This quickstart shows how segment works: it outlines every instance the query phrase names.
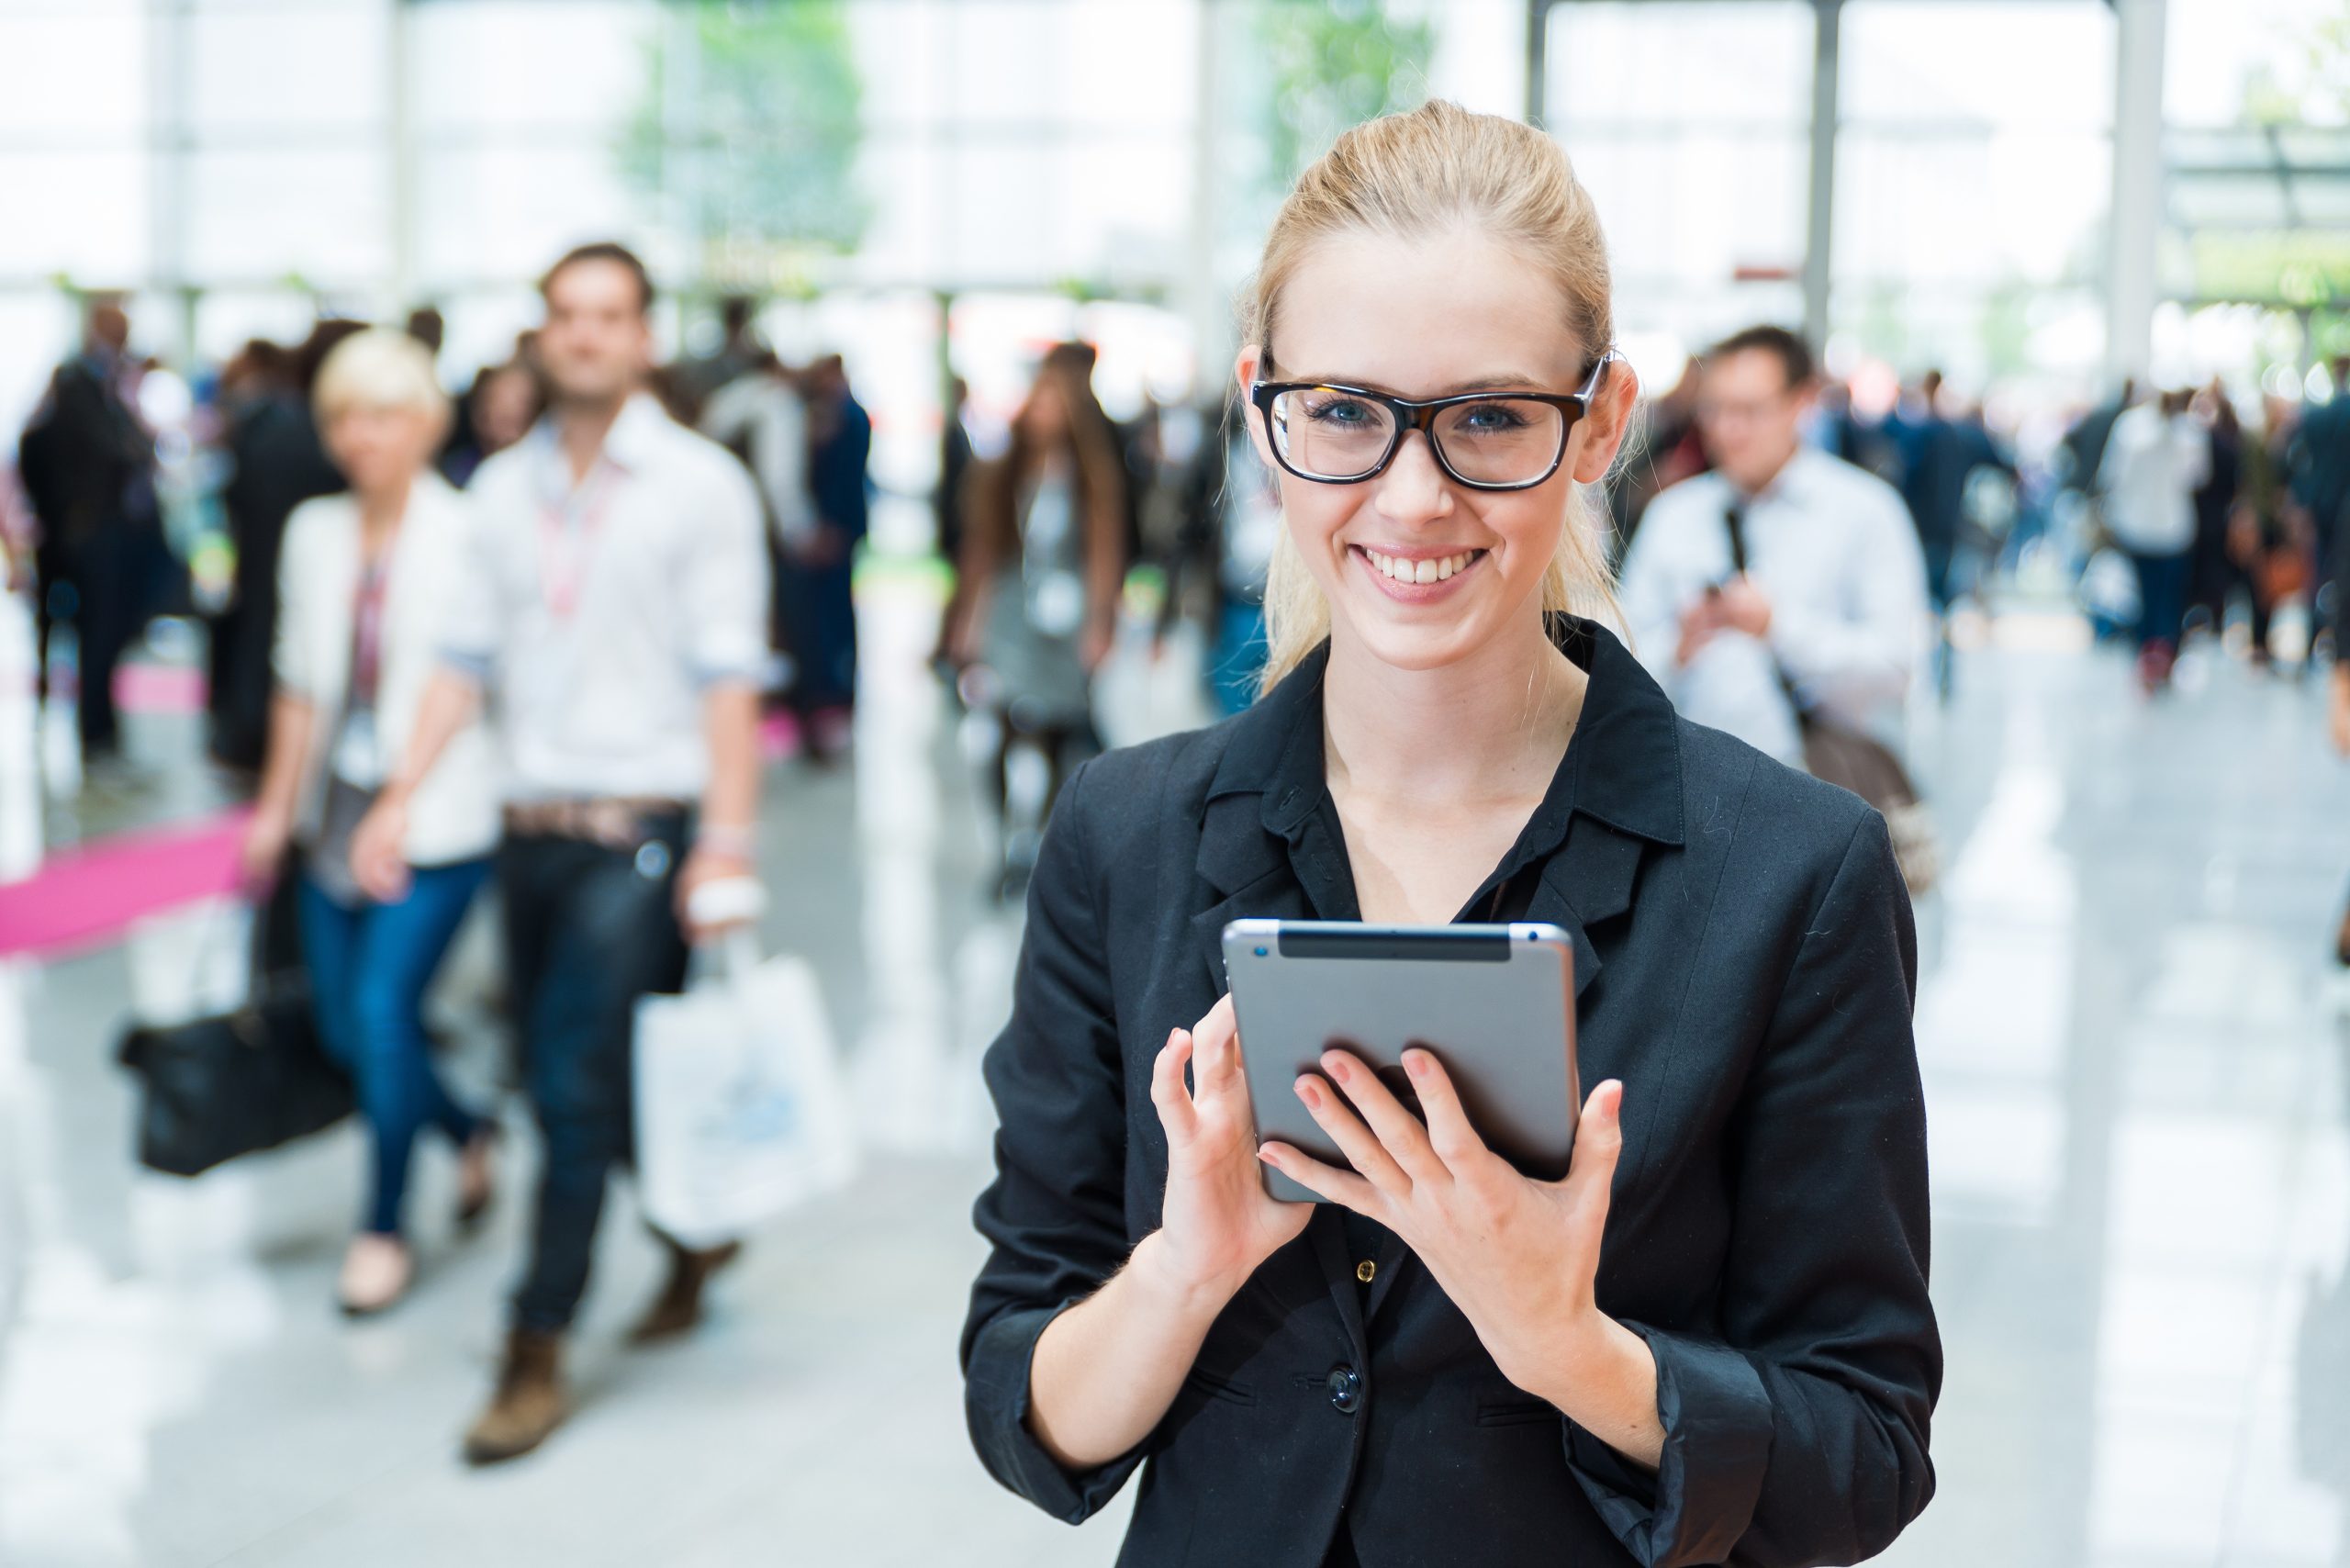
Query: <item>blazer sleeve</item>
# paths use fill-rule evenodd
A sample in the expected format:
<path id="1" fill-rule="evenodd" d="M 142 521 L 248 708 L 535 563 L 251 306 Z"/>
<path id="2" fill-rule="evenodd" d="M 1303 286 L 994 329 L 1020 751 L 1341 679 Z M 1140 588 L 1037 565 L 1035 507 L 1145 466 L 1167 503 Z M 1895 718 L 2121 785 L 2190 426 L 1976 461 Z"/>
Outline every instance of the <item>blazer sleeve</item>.
<path id="1" fill-rule="evenodd" d="M 1923 1508 L 1934 1491 L 1927 1439 L 1943 1362 L 1928 1288 L 1929 1216 L 1924 1107 L 1910 1020 L 1917 970 L 1913 915 L 1881 816 L 1864 815 L 1804 936 L 1739 1109 L 1727 1159 L 1737 1207 L 1719 1293 L 1721 1339 L 1634 1324 L 1657 1360 L 1659 1416 L 1666 1436 L 1659 1471 L 1651 1477 L 1570 1425 L 1569 1465 L 1609 1527 L 1646 1568 L 1722 1562 L 1769 1568 L 1859 1561 L 1882 1551 Z"/>
<path id="2" fill-rule="evenodd" d="M 1080 767 L 1069 780 L 1052 815 L 1032 881 L 1010 1021 L 986 1055 L 983 1072 L 997 1110 L 996 1179 L 976 1203 L 975 1223 L 992 1249 L 975 1283 L 961 1341 L 968 1424 L 980 1461 L 1000 1483 L 1065 1522 L 1080 1523 L 1110 1499 L 1141 1462 L 1142 1449 L 1086 1473 L 1064 1471 L 1028 1430 L 1030 1367 L 1036 1341 L 1056 1315 L 1100 1289 L 1132 1250 L 1125 1223 L 1125 1110 L 1120 1053 L 1095 893 L 1098 883 L 1085 833 L 1084 787 L 1090 767 Z"/>

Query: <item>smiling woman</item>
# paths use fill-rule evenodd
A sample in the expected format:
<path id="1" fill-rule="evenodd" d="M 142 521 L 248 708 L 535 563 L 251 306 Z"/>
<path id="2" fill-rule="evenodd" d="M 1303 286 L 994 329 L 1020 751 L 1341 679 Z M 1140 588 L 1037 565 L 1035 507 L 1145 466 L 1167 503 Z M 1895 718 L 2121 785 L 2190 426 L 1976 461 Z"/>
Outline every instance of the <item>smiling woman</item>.
<path id="1" fill-rule="evenodd" d="M 1036 867 L 1012 1017 L 985 1063 L 1000 1117 L 997 1178 L 976 1209 L 992 1252 L 976 1284 L 962 1346 L 973 1439 L 995 1476 L 1061 1518 L 1083 1519 L 1147 1463 L 1122 1564 L 1666 1564 L 1851 1562 L 1885 1548 L 1932 1494 L 1927 1435 L 1942 1361 L 1928 1295 L 1924 1122 L 1909 1018 L 1915 934 L 1883 821 L 1860 801 L 1676 716 L 1656 683 L 1593 614 L 1612 609 L 1590 494 L 1618 453 L 1638 386 L 1614 356 L 1604 236 L 1562 151 L 1528 127 L 1439 103 L 1357 127 L 1304 176 L 1274 224 L 1236 367 L 1258 453 L 1278 476 L 1284 528 L 1267 599 L 1273 652 L 1264 696 L 1225 725 L 1097 758 L 1067 783 Z M 1219 947 L 1228 920 L 1551 924 L 1572 946 L 1576 1054 L 1590 1092 L 1562 1181 L 1525 1176 L 1486 1145 L 1433 1053 L 1404 1056 L 1423 1121 L 1353 1055 L 1332 1048 L 1292 1089 L 1344 1164 L 1259 1138 Z M 1325 1202 L 1276 1202 L 1260 1178 L 1267 1164 Z"/>

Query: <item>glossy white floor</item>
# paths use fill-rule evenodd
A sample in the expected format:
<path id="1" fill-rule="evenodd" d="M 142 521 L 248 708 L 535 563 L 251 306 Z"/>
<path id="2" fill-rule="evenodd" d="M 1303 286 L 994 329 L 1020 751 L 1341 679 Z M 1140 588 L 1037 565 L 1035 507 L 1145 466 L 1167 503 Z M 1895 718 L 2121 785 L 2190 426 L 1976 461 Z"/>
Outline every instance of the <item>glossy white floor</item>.
<path id="1" fill-rule="evenodd" d="M 425 1159 L 417 1199 L 426 1276 L 396 1316 L 353 1327 L 329 1310 L 331 1276 L 360 1182 L 353 1130 L 187 1183 L 138 1175 L 127 1160 L 129 1092 L 108 1051 L 126 1011 L 187 1005 L 194 923 L 167 921 L 122 946 L 46 967 L 0 966 L 0 1564 L 364 1564 L 1103 1563 L 1113 1555 L 1124 1509 L 1073 1533 L 998 1491 L 969 1457 L 953 1341 L 977 1249 L 966 1215 L 987 1167 L 975 1056 L 1001 1017 L 1017 928 L 983 902 L 982 818 L 946 708 L 918 667 L 924 611 L 908 589 L 870 596 L 868 690 L 853 767 L 780 770 L 769 785 L 770 938 L 819 960 L 876 1148 L 856 1196 L 776 1226 L 724 1281 L 707 1332 L 657 1354 L 623 1351 L 619 1332 L 652 1282 L 653 1250 L 623 1210 L 609 1226 L 576 1357 L 582 1411 L 543 1454 L 492 1474 L 460 1470 L 453 1439 L 483 1389 L 517 1241 L 527 1137 L 509 1143 L 509 1191 L 487 1236 L 452 1238 L 446 1156 Z M 2327 953 L 2350 851 L 2343 774 L 2323 747 L 2314 691 L 2204 660 L 2167 701 L 2138 701 L 2119 659 L 2079 648 L 2062 624 L 2018 617 L 1961 666 L 1955 705 L 1920 728 L 1919 754 L 1956 851 L 1947 889 L 1920 913 L 1927 973 L 1918 1021 L 1933 1114 L 1938 1295 L 1951 1362 L 1935 1441 L 1941 1495 L 1886 1561 L 1931 1565 L 2350 1564 L 2350 1055 Z M 479 1024 L 492 968 L 478 940 L 461 953 L 444 999 L 470 1083 L 497 1078 L 495 1034 Z M 1152 676 L 1134 661 L 1111 705 L 1133 732 L 1186 719 L 1181 663 Z M 0 706 L 0 852 L 30 832 L 23 712 Z M 161 773 L 152 799 L 194 799 L 185 728 L 157 722 L 134 738 Z"/>

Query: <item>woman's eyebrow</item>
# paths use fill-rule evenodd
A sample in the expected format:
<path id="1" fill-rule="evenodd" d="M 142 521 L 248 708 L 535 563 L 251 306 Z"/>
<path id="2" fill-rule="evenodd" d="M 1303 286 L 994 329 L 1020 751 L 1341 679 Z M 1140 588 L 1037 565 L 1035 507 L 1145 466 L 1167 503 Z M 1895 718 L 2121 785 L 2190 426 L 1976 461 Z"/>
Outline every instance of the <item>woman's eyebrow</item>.
<path id="1" fill-rule="evenodd" d="M 1342 375 L 1317 376 L 1296 373 L 1284 374 L 1281 378 L 1330 386 L 1353 386 L 1410 400 L 1428 400 L 1478 392 L 1539 391 L 1549 390 L 1543 379 L 1514 371 L 1479 376 L 1424 395 L 1405 392 L 1375 379 Z"/>

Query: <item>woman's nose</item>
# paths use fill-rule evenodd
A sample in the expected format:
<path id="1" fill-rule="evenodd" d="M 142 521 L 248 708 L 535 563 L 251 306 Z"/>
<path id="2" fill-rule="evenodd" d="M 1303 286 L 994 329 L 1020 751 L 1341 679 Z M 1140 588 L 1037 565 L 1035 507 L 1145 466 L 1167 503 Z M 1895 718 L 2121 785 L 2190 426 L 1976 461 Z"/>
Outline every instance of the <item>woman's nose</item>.
<path id="1" fill-rule="evenodd" d="M 1375 504 L 1383 517 L 1401 525 L 1425 521 L 1448 514 L 1453 502 L 1446 476 L 1437 462 L 1427 432 L 1408 430 L 1392 463 L 1379 477 Z"/>

